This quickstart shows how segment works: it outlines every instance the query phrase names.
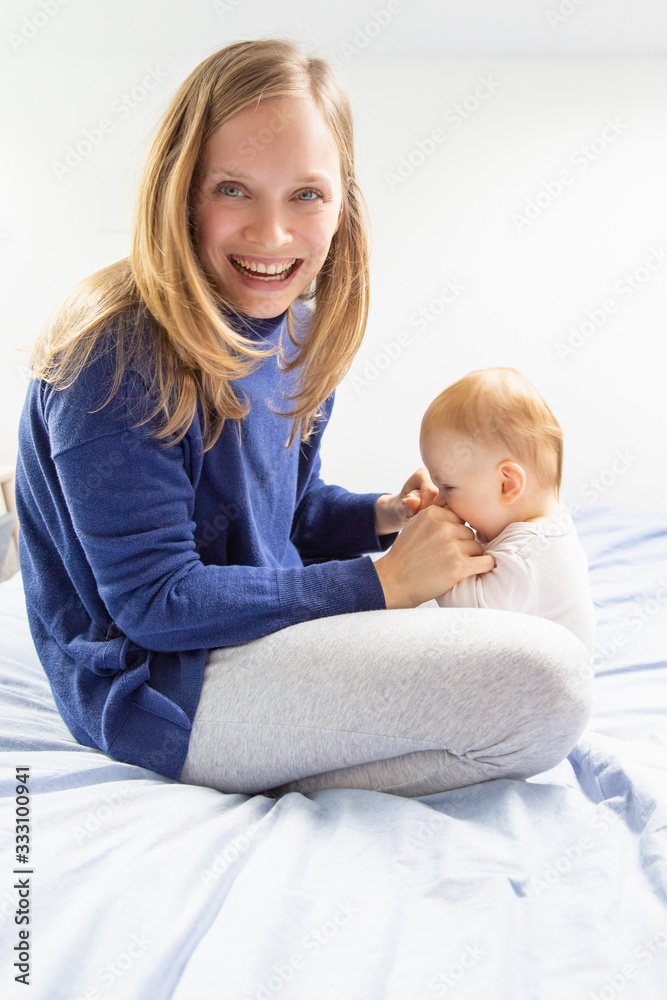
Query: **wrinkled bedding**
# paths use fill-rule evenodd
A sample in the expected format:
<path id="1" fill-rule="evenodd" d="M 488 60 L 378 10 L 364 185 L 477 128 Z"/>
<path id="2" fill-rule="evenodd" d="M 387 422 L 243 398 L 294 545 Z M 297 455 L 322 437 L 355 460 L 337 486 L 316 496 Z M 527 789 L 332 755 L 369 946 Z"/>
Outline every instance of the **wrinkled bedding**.
<path id="1" fill-rule="evenodd" d="M 0 585 L 0 971 L 2 996 L 55 1000 L 192 1000 L 199 997 L 229 1000 L 433 1000 L 442 996 L 468 1000 L 667 1000 L 667 514 L 592 507 L 575 512 L 575 522 L 588 556 L 598 622 L 595 715 L 566 762 L 528 781 L 500 780 L 416 799 L 354 789 L 288 795 L 278 800 L 181 785 L 155 773 L 115 761 L 76 742 L 61 721 L 30 638 L 19 574 Z M 14 830 L 17 767 L 30 767 L 30 990 L 13 979 L 18 936 Z"/>

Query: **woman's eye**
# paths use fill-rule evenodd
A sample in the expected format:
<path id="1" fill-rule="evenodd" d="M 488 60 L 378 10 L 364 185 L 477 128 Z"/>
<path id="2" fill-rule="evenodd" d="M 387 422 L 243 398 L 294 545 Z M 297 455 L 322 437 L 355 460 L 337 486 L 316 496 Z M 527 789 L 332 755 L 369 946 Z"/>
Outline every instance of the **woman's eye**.
<path id="1" fill-rule="evenodd" d="M 229 182 L 224 183 L 219 185 L 217 189 L 218 192 L 230 197 L 236 197 L 242 194 L 241 190 L 238 186 L 234 184 Z"/>
<path id="2" fill-rule="evenodd" d="M 301 192 L 297 195 L 298 200 L 312 201 L 322 197 L 318 192 L 312 189 L 308 189 Z"/>

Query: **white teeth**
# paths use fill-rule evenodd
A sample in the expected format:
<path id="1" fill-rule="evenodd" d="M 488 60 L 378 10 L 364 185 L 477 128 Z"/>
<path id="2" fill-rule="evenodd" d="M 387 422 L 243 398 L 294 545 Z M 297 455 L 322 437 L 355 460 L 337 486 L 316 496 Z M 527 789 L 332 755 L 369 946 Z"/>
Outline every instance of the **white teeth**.
<path id="1" fill-rule="evenodd" d="M 231 255 L 234 261 L 241 265 L 244 268 L 258 274 L 264 274 L 272 276 L 281 274 L 292 267 L 296 261 L 296 258 L 282 264 L 269 264 L 268 266 L 263 263 L 259 262 L 250 261 L 236 255 Z"/>

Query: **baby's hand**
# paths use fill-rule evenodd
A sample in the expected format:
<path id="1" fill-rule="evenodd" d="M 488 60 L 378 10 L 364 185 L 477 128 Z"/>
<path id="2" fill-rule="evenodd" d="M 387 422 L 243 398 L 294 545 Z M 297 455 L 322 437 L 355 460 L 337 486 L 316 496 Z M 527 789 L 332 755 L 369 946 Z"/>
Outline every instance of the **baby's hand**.
<path id="1" fill-rule="evenodd" d="M 432 483 L 427 467 L 423 466 L 416 470 L 404 485 L 398 497 L 403 506 L 409 513 L 410 517 L 427 507 L 431 506 L 438 493 L 438 488 Z"/>
<path id="2" fill-rule="evenodd" d="M 426 467 L 420 467 L 407 481 L 398 495 L 381 495 L 376 503 L 376 526 L 378 535 L 399 531 L 421 510 L 432 505 L 438 491 L 431 480 Z"/>
<path id="3" fill-rule="evenodd" d="M 412 490 L 407 495 L 400 498 L 400 502 L 409 512 L 411 517 L 419 511 L 422 507 L 422 497 L 420 491 L 416 490 Z"/>

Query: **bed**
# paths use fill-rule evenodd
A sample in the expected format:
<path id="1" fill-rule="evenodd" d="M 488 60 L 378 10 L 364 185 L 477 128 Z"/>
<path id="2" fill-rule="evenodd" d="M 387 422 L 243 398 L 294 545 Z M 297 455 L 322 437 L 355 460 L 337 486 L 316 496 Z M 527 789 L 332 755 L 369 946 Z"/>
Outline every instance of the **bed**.
<path id="1" fill-rule="evenodd" d="M 60 719 L 29 635 L 19 573 L 0 585 L 0 726 L 2 863 L 0 889 L 1 995 L 39 1000 L 190 1000 L 194 998 L 330 1000 L 609 1000 L 665 1000 L 667 996 L 667 514 L 592 507 L 572 511 L 588 558 L 598 618 L 595 709 L 591 724 L 569 757 L 553 770 L 526 781 L 500 780 L 415 799 L 349 788 L 274 799 L 186 786 L 77 744 Z M 19 799 L 30 812 L 30 861 L 16 861 L 15 826 Z M 25 926 L 30 929 L 28 991 L 14 962 L 25 953 Z M 27 897 L 30 925 L 17 925 L 14 913 L 25 914 Z M 16 768 L 29 791 L 17 796 Z"/>

